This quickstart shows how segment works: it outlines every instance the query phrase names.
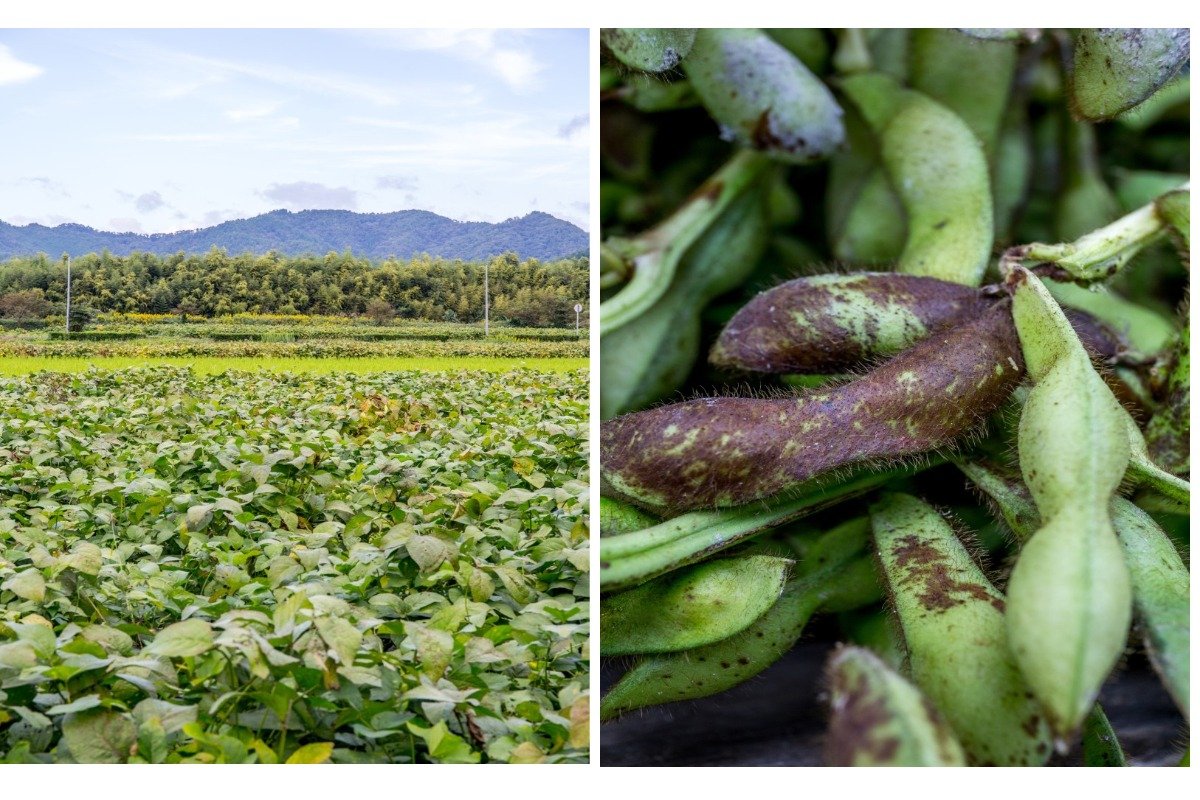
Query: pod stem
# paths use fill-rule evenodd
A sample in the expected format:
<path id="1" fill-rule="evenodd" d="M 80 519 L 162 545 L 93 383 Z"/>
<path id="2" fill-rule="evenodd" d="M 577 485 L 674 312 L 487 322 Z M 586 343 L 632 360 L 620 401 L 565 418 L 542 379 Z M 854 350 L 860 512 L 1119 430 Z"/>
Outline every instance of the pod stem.
<path id="1" fill-rule="evenodd" d="M 1056 274 L 1048 276 L 1081 282 L 1092 282 L 1107 279 L 1148 245 L 1165 235 L 1167 227 L 1154 203 L 1150 203 L 1072 242 L 1056 244 L 1031 243 L 1011 248 L 1001 256 L 1001 272 L 1006 275 L 1015 265 L 1029 265 L 1053 268 Z M 1190 191 L 1190 183 L 1181 188 Z"/>

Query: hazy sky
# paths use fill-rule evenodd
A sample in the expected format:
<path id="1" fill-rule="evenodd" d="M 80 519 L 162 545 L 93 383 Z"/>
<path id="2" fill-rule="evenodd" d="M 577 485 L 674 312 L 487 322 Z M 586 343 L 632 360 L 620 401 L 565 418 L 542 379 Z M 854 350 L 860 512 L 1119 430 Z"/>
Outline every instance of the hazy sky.
<path id="1" fill-rule="evenodd" d="M 499 221 L 538 209 L 588 228 L 589 134 L 588 39 L 586 30 L 349 31 L 273 30 L 0 30 L 0 219 L 13 224 L 79 222 L 104 230 L 159 232 L 202 227 L 275 209 L 345 209 L 373 212 L 420 208 L 461 220 Z"/>

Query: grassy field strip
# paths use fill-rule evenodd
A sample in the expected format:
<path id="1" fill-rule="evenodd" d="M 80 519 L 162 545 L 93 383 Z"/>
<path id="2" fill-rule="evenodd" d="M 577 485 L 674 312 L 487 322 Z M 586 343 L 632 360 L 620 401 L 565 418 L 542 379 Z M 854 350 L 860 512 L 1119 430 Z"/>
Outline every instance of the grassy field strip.
<path id="1" fill-rule="evenodd" d="M 331 358 L 249 358 L 225 357 L 169 358 L 147 358 L 120 356 L 106 357 L 37 357 L 7 356 L 0 359 L 0 375 L 22 375 L 42 371 L 74 373 L 84 371 L 91 367 L 118 369 L 134 367 L 167 366 L 191 367 L 197 374 L 210 375 L 231 371 L 255 371 L 259 369 L 315 374 L 353 373 L 357 374 L 396 371 L 414 371 L 435 372 L 477 370 L 501 372 L 517 369 L 535 369 L 548 372 L 567 372 L 588 367 L 588 358 L 531 358 L 527 359 L 479 357 L 415 358 L 393 357 Z"/>

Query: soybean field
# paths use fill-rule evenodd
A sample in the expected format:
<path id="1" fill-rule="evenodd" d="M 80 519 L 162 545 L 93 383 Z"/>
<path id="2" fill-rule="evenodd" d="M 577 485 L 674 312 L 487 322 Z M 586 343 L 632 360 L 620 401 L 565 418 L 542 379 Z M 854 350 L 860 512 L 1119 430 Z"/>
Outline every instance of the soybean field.
<path id="1" fill-rule="evenodd" d="M 0 758 L 10 762 L 262 763 L 373 762 L 586 762 L 588 755 L 588 651 L 587 378 L 585 370 L 335 373 L 200 371 L 162 365 L 150 368 L 44 371 L 0 378 Z"/>

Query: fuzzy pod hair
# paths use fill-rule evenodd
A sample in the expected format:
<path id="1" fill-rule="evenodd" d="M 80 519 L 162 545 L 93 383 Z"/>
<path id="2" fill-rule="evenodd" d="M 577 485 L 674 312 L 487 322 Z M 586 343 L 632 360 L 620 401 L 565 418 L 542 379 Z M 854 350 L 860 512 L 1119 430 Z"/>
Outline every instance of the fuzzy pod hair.
<path id="1" fill-rule="evenodd" d="M 607 421 L 601 425 L 601 476 L 608 493 L 639 505 L 669 512 L 740 505 L 784 493 L 802 482 L 865 462 L 886 461 L 917 455 L 948 445 L 1001 406 L 1023 376 L 1023 360 L 1007 299 L 996 304 L 965 324 L 937 333 L 853 382 L 794 398 L 766 399 L 727 397 L 701 399 L 660 407 Z"/>
<path id="2" fill-rule="evenodd" d="M 840 371 L 879 357 L 894 355 L 942 327 L 979 314 L 995 302 L 972 287 L 928 277 L 893 273 L 867 272 L 811 276 L 789 281 L 757 295 L 734 315 L 717 339 L 708 359 L 716 366 L 757 372 L 819 374 Z"/>

